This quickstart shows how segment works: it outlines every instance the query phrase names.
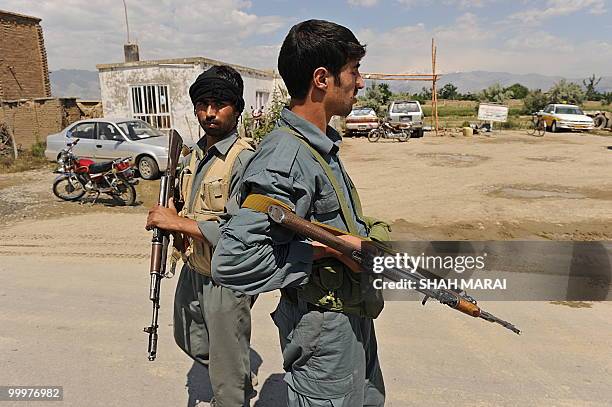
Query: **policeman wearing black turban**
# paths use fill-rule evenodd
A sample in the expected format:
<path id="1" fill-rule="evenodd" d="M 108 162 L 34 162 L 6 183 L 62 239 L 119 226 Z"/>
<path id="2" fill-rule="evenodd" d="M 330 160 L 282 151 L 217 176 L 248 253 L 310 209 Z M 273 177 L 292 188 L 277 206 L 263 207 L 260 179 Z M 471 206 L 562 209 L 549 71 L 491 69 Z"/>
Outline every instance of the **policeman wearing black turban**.
<path id="1" fill-rule="evenodd" d="M 232 103 L 235 107 L 238 113 L 241 114 L 244 108 L 245 104 L 244 100 L 242 96 L 244 87 L 242 80 L 236 85 L 219 74 L 220 67 L 214 66 L 199 75 L 189 89 L 189 94 L 192 102 L 195 108 L 196 103 L 204 99 L 212 99 Z"/>

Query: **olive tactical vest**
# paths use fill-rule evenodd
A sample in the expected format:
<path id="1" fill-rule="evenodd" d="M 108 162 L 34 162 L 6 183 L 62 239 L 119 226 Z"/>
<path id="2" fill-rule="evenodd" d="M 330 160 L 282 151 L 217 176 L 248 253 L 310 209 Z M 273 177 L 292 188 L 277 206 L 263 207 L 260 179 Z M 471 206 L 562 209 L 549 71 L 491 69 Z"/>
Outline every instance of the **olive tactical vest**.
<path id="1" fill-rule="evenodd" d="M 229 198 L 231 178 L 235 161 L 240 153 L 246 149 L 253 151 L 253 146 L 239 137 L 230 148 L 225 156 L 217 156 L 203 176 L 201 185 L 193 186 L 193 179 L 199 162 L 197 152 L 193 151 L 188 165 L 180 174 L 180 186 L 181 196 L 184 201 L 184 206 L 179 215 L 197 221 L 219 221 L 219 217 L 224 214 L 225 205 Z M 189 238 L 189 246 L 181 256 L 183 260 L 193 269 L 199 273 L 207 276 L 211 276 L 211 261 L 213 249 L 212 245 L 207 241 L 198 240 Z M 193 188 L 198 188 L 194 198 L 195 202 L 190 202 Z"/>

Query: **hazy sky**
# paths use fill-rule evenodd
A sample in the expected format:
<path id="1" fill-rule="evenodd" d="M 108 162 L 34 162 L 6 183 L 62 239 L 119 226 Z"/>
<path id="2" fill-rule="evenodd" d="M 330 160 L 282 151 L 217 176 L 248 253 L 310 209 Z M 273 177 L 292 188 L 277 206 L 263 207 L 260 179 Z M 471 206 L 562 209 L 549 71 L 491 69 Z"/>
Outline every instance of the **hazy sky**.
<path id="1" fill-rule="evenodd" d="M 427 72 L 431 70 L 430 44 L 433 35 L 438 45 L 438 68 L 440 72 L 483 70 L 583 77 L 593 73 L 599 76 L 612 76 L 612 0 L 540 0 L 536 1 L 470 0 L 323 0 L 303 1 L 275 0 L 181 0 L 127 0 L 131 39 L 139 44 L 141 59 L 157 59 L 202 56 L 238 64 L 262 68 L 274 68 L 279 47 L 289 28 L 296 22 L 311 18 L 327 19 L 348 26 L 367 47 L 368 53 L 362 63 L 363 71 L 392 73 Z M 69 68 L 94 70 L 97 63 L 122 62 L 126 33 L 123 0 L 0 0 L 0 9 L 36 16 L 42 19 L 50 70 Z"/>

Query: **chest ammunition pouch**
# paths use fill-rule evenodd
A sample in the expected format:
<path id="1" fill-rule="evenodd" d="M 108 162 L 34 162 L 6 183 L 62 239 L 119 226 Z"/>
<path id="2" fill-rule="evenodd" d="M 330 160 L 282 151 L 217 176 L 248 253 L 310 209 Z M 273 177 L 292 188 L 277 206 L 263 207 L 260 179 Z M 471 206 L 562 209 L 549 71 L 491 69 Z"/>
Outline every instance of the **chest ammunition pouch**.
<path id="1" fill-rule="evenodd" d="M 254 150 L 247 141 L 238 138 L 229 150 L 226 155 L 215 159 L 204 174 L 200 185 L 193 185 L 193 181 L 200 162 L 203 158 L 203 153 L 198 149 L 194 149 L 188 166 L 181 172 L 180 179 L 181 195 L 185 203 L 179 215 L 198 221 L 219 221 L 219 217 L 224 214 L 224 208 L 229 198 L 231 177 L 235 161 L 240 153 L 245 149 Z M 179 256 L 194 270 L 206 276 L 211 276 L 211 262 L 213 247 L 206 241 L 182 237 L 187 240 L 188 244 L 183 244 L 184 249 L 182 253 L 173 252 L 173 259 Z M 195 200 L 191 202 L 192 190 L 196 188 Z"/>
<path id="2" fill-rule="evenodd" d="M 290 298 L 294 298 L 325 310 L 347 313 L 361 317 L 376 318 L 384 308 L 384 301 L 381 290 L 374 289 L 373 280 L 377 277 L 371 273 L 354 273 L 339 260 L 327 258 L 314 261 L 309 280 L 306 284 L 298 288 L 289 290 L 296 290 L 286 296 Z M 330 166 L 318 152 L 298 133 L 286 127 L 280 128 L 294 136 L 308 149 L 323 169 L 333 188 L 340 207 L 341 215 L 348 229 L 348 234 L 359 236 L 357 226 L 350 210 L 345 196 Z M 365 223 L 368 236 L 367 240 L 385 242 L 390 240 L 390 226 L 385 222 L 368 217 L 363 217 L 361 205 L 357 191 L 353 183 L 348 179 L 349 192 L 357 217 Z M 313 204 L 317 201 L 318 197 L 314 197 Z"/>

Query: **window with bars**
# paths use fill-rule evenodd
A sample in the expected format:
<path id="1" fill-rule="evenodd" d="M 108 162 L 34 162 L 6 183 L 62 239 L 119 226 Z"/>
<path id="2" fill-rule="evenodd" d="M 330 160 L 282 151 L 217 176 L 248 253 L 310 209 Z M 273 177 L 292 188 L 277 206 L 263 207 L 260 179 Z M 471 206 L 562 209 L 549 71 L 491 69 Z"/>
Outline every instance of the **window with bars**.
<path id="1" fill-rule="evenodd" d="M 263 111 L 263 109 L 267 104 L 269 97 L 269 92 L 263 91 L 256 91 L 256 97 L 255 108 L 257 109 L 261 108 Z"/>
<path id="2" fill-rule="evenodd" d="M 140 85 L 130 87 L 132 111 L 133 118 L 140 119 L 159 129 L 171 129 L 170 109 L 169 104 L 168 89 L 168 85 Z"/>

